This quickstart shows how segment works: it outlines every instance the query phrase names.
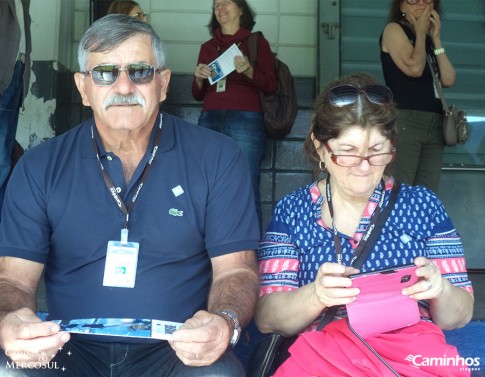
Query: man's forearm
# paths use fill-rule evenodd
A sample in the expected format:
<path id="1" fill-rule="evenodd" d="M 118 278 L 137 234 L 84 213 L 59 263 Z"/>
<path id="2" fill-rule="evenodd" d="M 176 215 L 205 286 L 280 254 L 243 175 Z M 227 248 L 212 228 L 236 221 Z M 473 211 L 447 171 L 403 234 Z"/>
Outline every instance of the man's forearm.
<path id="1" fill-rule="evenodd" d="M 240 323 L 242 327 L 248 324 L 254 314 L 255 307 L 259 294 L 260 284 L 259 275 L 256 269 L 250 268 L 234 271 L 214 281 L 209 296 L 208 307 L 209 311 L 213 312 L 228 309 L 234 311 L 237 315 Z"/>
<path id="2" fill-rule="evenodd" d="M 16 286 L 11 282 L 7 280 L 0 278 L 0 319 L 4 317 L 5 315 L 18 309 L 26 307 L 32 309 L 35 313 L 36 307 L 36 302 L 35 295 L 27 292 Z"/>

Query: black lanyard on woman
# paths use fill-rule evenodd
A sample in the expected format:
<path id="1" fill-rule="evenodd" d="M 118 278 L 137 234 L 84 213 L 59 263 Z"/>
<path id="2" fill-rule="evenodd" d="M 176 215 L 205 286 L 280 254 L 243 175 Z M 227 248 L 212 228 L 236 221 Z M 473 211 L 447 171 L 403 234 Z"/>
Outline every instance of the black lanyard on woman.
<path id="1" fill-rule="evenodd" d="M 377 207 L 374 212 L 371 216 L 371 220 L 364 235 L 363 236 L 353 254 L 351 261 L 351 266 L 354 262 L 362 252 L 366 245 L 367 241 L 373 230 L 381 212 L 383 206 L 385 195 L 385 183 L 383 179 L 381 181 L 381 196 Z M 328 175 L 326 182 L 326 193 L 330 216 L 332 221 L 333 234 L 334 238 L 335 250 L 337 258 L 337 263 L 343 264 L 343 252 L 341 243 L 338 235 L 338 231 L 335 224 L 334 217 L 333 207 L 331 198 L 330 175 Z"/>

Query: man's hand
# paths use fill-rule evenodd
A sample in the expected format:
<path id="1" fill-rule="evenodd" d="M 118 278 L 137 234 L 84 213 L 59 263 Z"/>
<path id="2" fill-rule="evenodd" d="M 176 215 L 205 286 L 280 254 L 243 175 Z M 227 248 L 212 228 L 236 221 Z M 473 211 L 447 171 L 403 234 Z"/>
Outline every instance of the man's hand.
<path id="1" fill-rule="evenodd" d="M 173 333 L 173 340 L 169 342 L 179 358 L 185 364 L 191 366 L 205 366 L 210 365 L 217 361 L 226 350 L 230 340 L 231 334 L 231 330 L 226 320 L 222 316 L 204 311 L 198 311 L 194 316 L 186 321 L 183 326 Z"/>
<path id="2" fill-rule="evenodd" d="M 17 363 L 36 363 L 43 362 L 47 363 L 52 360 L 58 351 L 70 338 L 70 334 L 66 332 L 60 332 L 60 326 L 52 322 L 43 322 L 37 317 L 33 311 L 27 308 L 23 308 L 5 315 L 0 321 L 0 346 L 11 360 Z"/>

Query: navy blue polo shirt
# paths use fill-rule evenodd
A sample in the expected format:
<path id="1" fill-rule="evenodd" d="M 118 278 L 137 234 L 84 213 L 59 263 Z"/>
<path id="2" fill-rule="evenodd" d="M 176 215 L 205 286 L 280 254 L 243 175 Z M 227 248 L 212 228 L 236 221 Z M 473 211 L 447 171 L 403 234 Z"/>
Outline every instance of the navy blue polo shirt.
<path id="1" fill-rule="evenodd" d="M 149 318 L 183 322 L 200 309 L 206 309 L 212 274 L 210 258 L 258 247 L 259 229 L 250 177 L 246 161 L 238 147 L 230 138 L 163 113 L 163 126 L 158 150 L 151 168 L 130 214 L 129 240 L 140 244 L 135 288 L 118 288 L 102 286 L 108 240 L 119 240 L 125 217 L 111 195 L 103 179 L 100 166 L 93 148 L 91 130 L 95 123 L 91 118 L 75 128 L 28 151 L 18 163 L 7 189 L 0 227 L 0 255 L 17 257 L 45 264 L 45 276 L 47 303 L 51 318 L 64 319 L 102 317 L 125 318 Z M 125 185 L 121 162 L 114 154 L 106 152 L 97 140 L 101 161 L 127 205 L 138 187 L 141 174 L 152 153 L 154 136 L 153 130 L 149 146 L 129 185 Z M 157 118 L 154 131 L 160 122 Z"/>

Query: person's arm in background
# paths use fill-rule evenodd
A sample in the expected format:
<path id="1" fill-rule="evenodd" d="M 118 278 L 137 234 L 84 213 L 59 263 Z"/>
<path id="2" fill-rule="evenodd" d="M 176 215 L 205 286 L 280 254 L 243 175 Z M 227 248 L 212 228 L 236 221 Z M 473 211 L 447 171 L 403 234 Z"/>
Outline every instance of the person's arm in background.
<path id="1" fill-rule="evenodd" d="M 210 47 L 207 42 L 201 46 L 194 74 L 194 78 L 192 84 L 192 95 L 195 100 L 199 101 L 203 101 L 209 84 L 208 79 L 211 73 L 210 67 L 206 64 L 208 63 L 214 60 L 214 59 L 210 57 L 209 49 Z"/>
<path id="2" fill-rule="evenodd" d="M 382 41 L 382 48 L 384 52 L 388 52 L 394 62 L 401 71 L 408 76 L 413 77 L 420 77 L 428 63 L 426 57 L 426 35 L 429 33 L 435 49 L 442 48 L 440 36 L 441 23 L 437 12 L 433 10 L 429 5 L 418 20 L 410 14 L 408 16 L 414 28 L 416 37 L 415 45 L 413 46 L 406 35 L 401 26 L 394 22 L 389 23 L 384 29 Z M 440 54 L 437 58 L 440 71 L 441 82 L 444 87 L 451 86 L 454 82 L 456 77 L 454 69 L 446 55 Z"/>
<path id="3" fill-rule="evenodd" d="M 278 88 L 276 79 L 275 68 L 275 58 L 268 41 L 263 37 L 259 36 L 257 40 L 257 57 L 254 64 L 250 64 L 248 56 L 243 57 L 239 56 L 235 57 L 236 68 L 238 72 L 246 76 L 248 80 L 250 80 L 257 89 L 265 93 L 270 94 L 275 93 Z M 242 65 L 242 69 L 238 69 L 238 62 L 246 62 Z"/>
<path id="4" fill-rule="evenodd" d="M 35 315 L 36 305 L 36 291 L 44 266 L 39 263 L 12 257 L 0 257 L 0 346 L 14 362 L 39 362 L 41 351 L 50 361 L 55 355 L 61 346 L 69 340 L 69 333 L 60 332 L 60 326 L 52 322 L 43 322 Z"/>
<path id="5" fill-rule="evenodd" d="M 439 67 L 440 75 L 440 80 L 443 87 L 449 87 L 453 85 L 456 79 L 456 72 L 445 51 L 435 56 Z M 433 10 L 430 17 L 431 26 L 430 27 L 429 34 L 433 43 L 434 49 L 439 49 L 443 48 L 440 35 L 441 29 L 441 21 L 439 16 L 437 12 Z"/>
<path id="6" fill-rule="evenodd" d="M 384 29 L 382 40 L 382 50 L 389 53 L 396 66 L 406 75 L 410 77 L 419 77 L 422 75 L 427 64 L 425 43 L 426 37 L 426 30 L 422 27 L 416 29 L 416 39 L 414 47 L 411 43 L 400 25 L 391 21 Z"/>

